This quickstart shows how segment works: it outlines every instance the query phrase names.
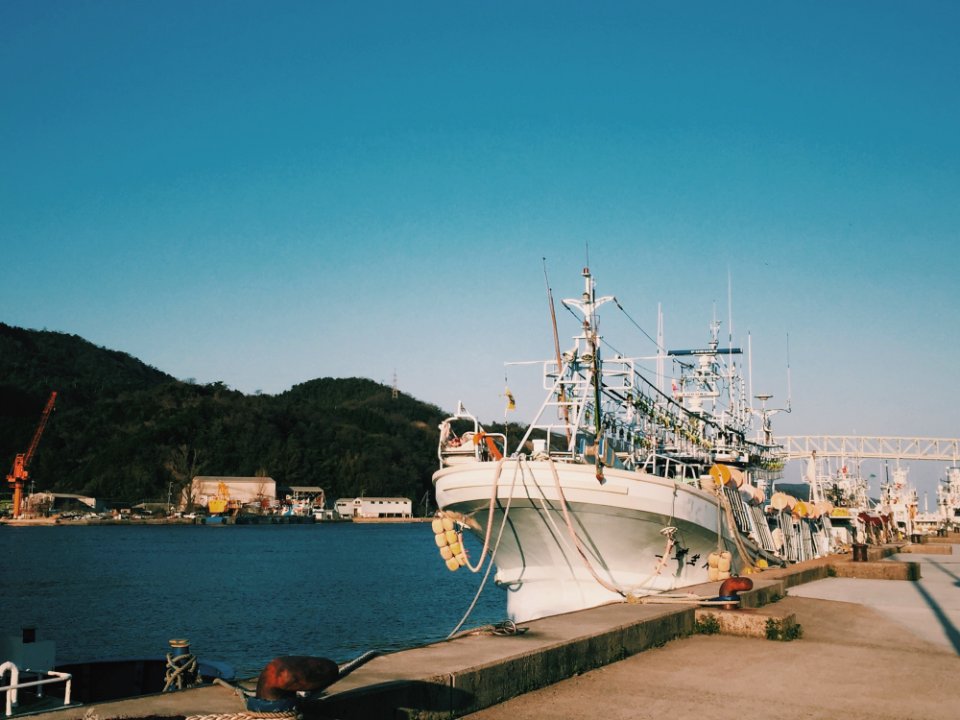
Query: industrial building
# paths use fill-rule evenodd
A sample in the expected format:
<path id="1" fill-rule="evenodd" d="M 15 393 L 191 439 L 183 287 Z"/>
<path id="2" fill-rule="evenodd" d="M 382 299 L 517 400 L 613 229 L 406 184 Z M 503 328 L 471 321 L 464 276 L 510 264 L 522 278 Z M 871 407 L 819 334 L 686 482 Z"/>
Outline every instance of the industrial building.
<path id="1" fill-rule="evenodd" d="M 277 499 L 277 487 L 274 479 L 266 476 L 245 477 L 223 476 L 195 476 L 180 498 L 179 509 L 183 510 L 198 507 L 208 507 L 211 500 L 228 499 L 238 505 L 260 504 L 264 508 L 275 506 Z"/>

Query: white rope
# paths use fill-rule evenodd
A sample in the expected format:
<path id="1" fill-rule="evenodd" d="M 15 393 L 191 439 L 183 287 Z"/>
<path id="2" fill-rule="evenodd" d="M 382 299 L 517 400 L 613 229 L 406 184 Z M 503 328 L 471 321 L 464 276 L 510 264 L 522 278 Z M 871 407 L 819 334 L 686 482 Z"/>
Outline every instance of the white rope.
<path id="1" fill-rule="evenodd" d="M 488 512 L 487 524 L 483 547 L 480 554 L 480 559 L 476 567 L 471 564 L 467 555 L 466 549 L 461 542 L 466 567 L 473 573 L 477 573 L 483 566 L 486 555 L 489 545 L 493 521 L 493 517 L 497 496 L 499 479 L 501 475 L 505 459 L 501 458 L 498 462 L 492 483 L 492 489 Z M 515 468 L 514 476 L 517 474 Z"/>
<path id="2" fill-rule="evenodd" d="M 684 595 L 650 595 L 639 599 L 639 604 L 695 604 L 703 606 L 718 606 L 729 605 L 735 602 L 739 602 L 739 598 L 736 600 L 719 600 L 714 597 L 699 596 L 692 594 Z"/>
<path id="3" fill-rule="evenodd" d="M 276 712 L 266 712 L 244 711 L 235 713 L 219 714 L 198 715 L 186 716 L 185 720 L 284 720 L 303 717 L 299 711 L 292 709 L 292 710 Z"/>
<path id="4" fill-rule="evenodd" d="M 599 576 L 589 559 L 573 526 L 567 507 L 567 503 L 556 468 L 555 464 L 552 458 L 548 457 L 548 463 L 552 472 L 559 497 L 561 501 L 561 507 L 570 536 L 587 569 L 591 575 L 601 586 L 610 591 L 626 597 L 627 593 Z"/>
<path id="5" fill-rule="evenodd" d="M 520 463 L 519 457 L 514 468 L 514 472 L 506 507 L 505 506 L 502 521 L 493 550 L 491 552 L 486 572 L 471 603 L 463 617 L 454 629 L 447 635 L 448 640 L 457 633 L 472 613 L 476 605 L 488 579 L 491 571 L 494 566 L 494 562 L 506 525 L 513 497 L 517 474 Z M 488 521 L 486 537 L 489 538 L 492 521 L 492 510 L 496 497 L 496 488 L 491 498 L 491 509 Z M 494 484 L 495 488 L 501 471 L 503 460 L 501 460 L 498 466 Z M 481 566 L 483 559 L 481 557 Z"/>
<path id="6" fill-rule="evenodd" d="M 554 518 L 557 509 L 549 505 L 542 488 L 538 482 L 532 469 L 527 466 L 523 472 L 524 479 L 527 473 L 529 473 L 531 483 L 535 486 L 539 494 L 538 500 L 543 516 L 551 527 L 554 537 L 562 546 L 565 556 L 567 551 L 576 550 L 570 545 L 567 534 L 558 526 Z"/>

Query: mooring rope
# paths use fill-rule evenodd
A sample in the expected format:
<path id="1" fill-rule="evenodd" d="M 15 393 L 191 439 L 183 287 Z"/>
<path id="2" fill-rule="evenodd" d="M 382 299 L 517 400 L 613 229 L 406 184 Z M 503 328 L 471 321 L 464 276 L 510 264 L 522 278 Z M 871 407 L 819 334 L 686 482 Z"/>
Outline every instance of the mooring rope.
<path id="1" fill-rule="evenodd" d="M 503 533 L 506 527 L 514 493 L 517 475 L 522 456 L 519 456 L 516 462 L 507 503 L 504 509 L 503 516 L 494 547 L 490 553 L 487 569 L 472 601 L 465 614 L 453 630 L 448 634 L 447 639 L 451 639 L 465 623 L 473 611 L 485 586 L 494 565 L 494 561 L 502 539 Z M 497 497 L 497 492 L 496 488 L 502 468 L 503 459 L 498 464 L 494 482 L 494 488 L 491 499 L 486 536 L 489 539 L 493 518 L 493 510 Z M 483 554 L 477 569 L 483 565 Z M 485 553 L 487 546 L 485 541 L 484 551 Z"/>
<path id="2" fill-rule="evenodd" d="M 499 458 L 492 483 L 491 497 L 489 502 L 487 524 L 483 547 L 480 553 L 480 558 L 475 568 L 470 562 L 465 549 L 463 553 L 466 567 L 472 572 L 477 573 L 482 568 L 486 554 L 489 548 L 489 544 L 492 528 L 494 511 L 496 502 L 499 482 L 505 460 L 504 458 Z"/>
<path id="3" fill-rule="evenodd" d="M 165 655 L 167 662 L 163 692 L 167 692 L 175 688 L 179 690 L 194 685 L 197 680 L 198 661 L 193 654 L 175 655 L 169 653 Z"/>
<path id="4" fill-rule="evenodd" d="M 627 593 L 618 587 L 600 577 L 590 561 L 574 528 L 568 511 L 566 498 L 563 492 L 561 483 L 553 458 L 548 456 L 547 460 L 552 473 L 561 503 L 561 509 L 571 538 L 585 566 L 592 576 L 603 588 L 627 598 Z"/>
<path id="5" fill-rule="evenodd" d="M 302 714 L 295 709 L 285 711 L 273 712 L 242 711 L 235 713 L 196 715 L 186 716 L 185 720 L 285 720 L 302 718 Z"/>

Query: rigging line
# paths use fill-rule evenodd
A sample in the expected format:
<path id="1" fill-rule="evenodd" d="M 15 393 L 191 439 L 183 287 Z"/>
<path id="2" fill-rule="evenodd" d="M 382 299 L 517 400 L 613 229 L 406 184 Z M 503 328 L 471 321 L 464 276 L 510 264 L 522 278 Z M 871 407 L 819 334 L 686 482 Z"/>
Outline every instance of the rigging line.
<path id="1" fill-rule="evenodd" d="M 637 329 L 652 342 L 660 351 L 666 352 L 666 349 L 663 347 L 642 328 L 623 307 L 615 297 L 614 302 L 616 305 Z"/>
<path id="2" fill-rule="evenodd" d="M 636 328 L 654 344 L 657 349 L 665 353 L 668 351 L 664 348 L 645 331 L 626 311 L 622 306 L 617 298 L 611 298 L 615 304 L 624 314 Z M 605 340 L 601 339 L 601 342 L 615 352 L 622 356 L 624 355 Z M 576 314 L 574 310 L 569 307 L 564 305 L 568 312 L 579 321 L 582 320 Z"/>
<path id="3" fill-rule="evenodd" d="M 670 375 L 644 366 L 636 363 L 634 367 L 637 373 L 645 373 L 659 379 L 670 377 Z M 629 358 L 616 347 L 612 345 L 609 341 L 601 337 L 600 342 L 609 349 L 615 353 L 618 357 L 613 359 L 624 359 L 635 360 L 638 358 Z M 695 366 L 692 364 L 684 363 L 674 358 L 673 362 L 687 369 L 691 369 Z M 646 381 L 651 385 L 650 381 Z"/>
<path id="4" fill-rule="evenodd" d="M 563 307 L 577 320 L 578 324 L 582 326 L 582 318 L 580 318 L 574 310 L 563 302 L 561 302 L 562 307 Z"/>

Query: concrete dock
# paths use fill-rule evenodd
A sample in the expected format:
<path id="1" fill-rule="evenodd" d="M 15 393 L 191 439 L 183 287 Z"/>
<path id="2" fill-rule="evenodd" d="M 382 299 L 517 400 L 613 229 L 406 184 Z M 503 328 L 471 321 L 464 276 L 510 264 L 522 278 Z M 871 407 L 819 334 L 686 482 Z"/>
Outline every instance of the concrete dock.
<path id="1" fill-rule="evenodd" d="M 378 657 L 330 687 L 324 696 L 303 706 L 305 718 L 433 719 L 463 717 L 485 720 L 536 718 L 735 718 L 760 713 L 786 718 L 955 718 L 960 701 L 960 546 L 932 538 L 930 543 L 872 549 L 868 562 L 851 562 L 850 556 L 834 556 L 753 575 L 755 589 L 741 594 L 743 609 L 731 610 L 649 602 L 616 604 L 522 624 L 518 635 L 477 634 Z M 52 720 L 160 716 L 243 715 L 244 700 L 228 687 L 210 687 L 68 709 L 32 716 Z M 700 596 L 716 596 L 719 582 L 686 589 Z"/>

